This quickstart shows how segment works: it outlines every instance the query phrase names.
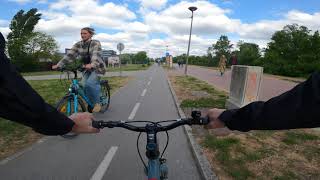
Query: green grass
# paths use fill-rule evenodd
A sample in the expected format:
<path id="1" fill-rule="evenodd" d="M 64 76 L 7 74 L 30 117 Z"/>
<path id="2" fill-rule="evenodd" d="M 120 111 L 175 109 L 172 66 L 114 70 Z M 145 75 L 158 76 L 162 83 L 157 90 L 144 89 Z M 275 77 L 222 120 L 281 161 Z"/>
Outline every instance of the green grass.
<path id="1" fill-rule="evenodd" d="M 265 139 L 272 136 L 276 131 L 272 130 L 263 130 L 261 131 L 253 131 L 253 132 L 252 136 L 258 138 Z"/>
<path id="2" fill-rule="evenodd" d="M 302 152 L 302 153 L 307 160 L 311 161 L 312 159 L 316 159 L 313 157 L 320 157 L 320 146 L 310 146 L 306 145 Z M 320 164 L 320 161 L 319 162 Z"/>
<path id="3" fill-rule="evenodd" d="M 31 80 L 33 81 L 28 81 L 31 86 L 41 95 L 46 102 L 54 106 L 67 92 L 69 85 L 71 82 L 72 81 L 65 80 L 59 81 L 61 80 Z"/>
<path id="4" fill-rule="evenodd" d="M 118 77 L 111 77 L 113 78 L 105 77 L 101 78 L 103 79 L 107 79 L 111 88 L 111 94 L 112 94 L 117 91 L 117 90 L 128 82 L 130 78 L 126 77 L 120 77 L 116 76 Z"/>
<path id="5" fill-rule="evenodd" d="M 247 150 L 245 147 L 241 146 L 241 143 L 239 139 L 233 137 L 219 138 L 208 134 L 202 144 L 202 145 L 216 152 L 216 158 L 219 162 L 226 173 L 236 179 L 246 179 L 255 177 L 253 172 L 252 172 L 247 168 L 246 163 L 255 162 L 266 157 L 273 155 L 275 152 L 271 149 L 266 148 L 262 148 L 252 151 Z M 236 154 L 236 156 L 232 156 L 231 154 Z"/>
<path id="6" fill-rule="evenodd" d="M 202 98 L 195 100 L 189 100 L 191 99 L 183 100 L 181 103 L 181 107 L 184 108 L 192 107 L 197 108 L 208 108 L 213 107 L 220 108 L 224 108 L 226 97 L 224 97 L 220 99 L 208 98 Z"/>
<path id="7" fill-rule="evenodd" d="M 253 173 L 249 171 L 249 169 L 244 165 L 245 163 L 245 158 L 242 157 L 234 158 L 231 155 L 231 151 L 233 148 L 238 149 L 242 149 L 239 139 L 230 137 L 220 139 L 210 135 L 208 135 L 205 139 L 202 145 L 213 150 L 217 152 L 216 157 L 218 161 L 222 164 L 222 167 L 226 173 L 236 179 L 247 179 L 250 177 L 254 177 Z"/>
<path id="8" fill-rule="evenodd" d="M 208 135 L 205 140 L 203 145 L 206 147 L 214 149 L 219 151 L 228 152 L 232 146 L 238 145 L 240 144 L 240 140 L 235 138 L 231 138 L 231 137 L 220 139 L 210 135 Z"/>
<path id="9" fill-rule="evenodd" d="M 29 72 L 21 73 L 22 76 L 33 76 L 48 75 L 54 75 L 62 73 L 58 71 L 41 71 L 39 72 Z"/>
<path id="10" fill-rule="evenodd" d="M 206 92 L 211 95 L 214 96 L 225 96 L 224 93 L 220 92 L 216 90 L 210 85 L 204 81 L 203 81 L 191 76 L 176 76 L 176 80 L 177 84 L 191 91 L 202 91 Z"/>
<path id="11" fill-rule="evenodd" d="M 126 65 L 122 65 L 121 68 L 122 71 L 134 71 L 145 70 L 149 68 L 149 66 L 144 64 L 128 64 Z M 120 68 L 118 67 L 113 68 L 111 67 L 107 67 L 107 72 L 116 72 L 120 71 Z"/>
<path id="12" fill-rule="evenodd" d="M 283 174 L 279 176 L 276 176 L 272 179 L 277 180 L 288 180 L 299 179 L 293 172 L 289 171 L 285 171 L 284 173 L 283 171 Z"/>
<path id="13" fill-rule="evenodd" d="M 28 128 L 24 126 L 14 122 L 6 120 L 2 118 L 0 118 L 0 137 L 4 139 L 4 144 L 8 144 L 12 138 L 14 136 L 12 135 L 21 137 L 25 135 L 25 134 L 28 130 Z"/>
<path id="14" fill-rule="evenodd" d="M 0 118 L 0 159 L 6 156 L 2 154 L 9 150 L 8 149 L 13 143 L 15 147 L 18 143 L 18 147 L 23 147 L 24 144 L 28 142 L 29 132 L 31 131 L 30 128 L 12 121 L 10 121 Z M 63 84 L 58 80 L 40 80 L 36 81 L 28 81 L 33 88 L 43 97 L 46 102 L 54 106 L 55 106 L 58 101 L 66 94 L 69 86 L 70 80 L 67 84 Z M 111 87 L 111 94 L 113 93 L 122 86 L 126 84 L 129 79 L 128 77 L 113 77 L 111 78 L 107 78 Z M 112 105 L 112 99 L 111 102 Z"/>
<path id="15" fill-rule="evenodd" d="M 292 145 L 301 143 L 307 141 L 311 141 L 320 139 L 319 138 L 319 137 L 315 135 L 301 132 L 297 132 L 289 131 L 285 133 L 285 136 L 283 140 L 281 141 L 288 145 Z"/>
<path id="16" fill-rule="evenodd" d="M 184 108 L 192 107 L 197 108 L 213 108 L 211 107 L 220 108 L 224 108 L 227 97 L 224 93 L 216 90 L 210 85 L 207 83 L 196 78 L 190 76 L 184 77 L 186 76 L 176 76 L 176 83 L 183 88 L 188 91 L 194 91 L 205 92 L 209 94 L 209 97 L 203 97 L 195 99 L 186 99 L 181 102 L 181 107 Z"/>
<path id="17" fill-rule="evenodd" d="M 134 71 L 145 70 L 149 68 L 149 66 L 148 65 L 140 64 L 126 64 L 128 65 L 124 65 L 121 67 L 122 71 Z M 20 74 L 23 76 L 33 76 L 50 75 L 58 75 L 62 73 L 59 71 L 40 71 L 38 72 L 25 72 Z M 119 67 L 114 68 L 110 67 L 107 67 L 107 72 L 116 72 L 120 71 Z"/>

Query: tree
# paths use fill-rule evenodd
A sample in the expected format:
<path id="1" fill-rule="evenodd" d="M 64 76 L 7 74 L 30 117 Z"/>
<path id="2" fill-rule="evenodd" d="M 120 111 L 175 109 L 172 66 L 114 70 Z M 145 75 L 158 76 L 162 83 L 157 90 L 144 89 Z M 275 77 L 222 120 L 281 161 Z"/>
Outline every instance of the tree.
<path id="1" fill-rule="evenodd" d="M 319 61 L 320 59 L 320 38 L 319 31 L 316 31 L 312 37 L 311 38 L 311 43 L 313 55 L 314 59 Z"/>
<path id="2" fill-rule="evenodd" d="M 25 46 L 26 53 L 31 54 L 37 59 L 40 58 L 49 58 L 55 53 L 58 51 L 58 47 L 57 43 L 53 37 L 44 33 L 40 32 L 33 32 L 29 40 Z"/>
<path id="3" fill-rule="evenodd" d="M 230 57 L 230 53 L 232 46 L 229 41 L 227 36 L 223 35 L 221 35 L 219 39 L 216 43 L 212 45 L 214 53 L 215 53 L 216 57 L 220 57 L 220 56 L 224 55 L 228 58 Z"/>
<path id="4" fill-rule="evenodd" d="M 238 58 L 239 64 L 248 65 L 255 65 L 255 61 L 260 58 L 261 54 L 260 56 L 259 46 L 257 44 L 251 43 L 240 42 L 239 44 L 238 42 L 238 46 L 240 50 L 238 54 Z"/>
<path id="5" fill-rule="evenodd" d="M 26 46 L 29 40 L 33 35 L 33 31 L 35 26 L 38 22 L 41 16 L 41 14 L 37 13 L 37 9 L 33 8 L 34 9 L 31 9 L 26 13 L 22 10 L 19 11 L 13 18 L 10 24 L 10 28 L 11 32 L 9 33 L 7 37 L 8 41 L 8 51 L 9 55 L 13 62 L 17 65 L 19 69 L 23 68 L 23 63 L 32 64 L 33 64 L 32 59 L 32 58 L 29 53 L 28 55 L 26 51 Z"/>
<path id="6" fill-rule="evenodd" d="M 10 24 L 10 28 L 11 32 L 9 33 L 7 37 L 8 41 L 8 48 L 9 56 L 14 60 L 16 56 L 20 54 L 25 52 L 24 45 L 26 45 L 28 41 L 31 36 L 35 26 L 38 22 L 40 18 L 41 14 L 37 13 L 37 9 L 33 8 L 34 9 L 31 9 L 26 13 L 22 10 L 19 11 L 13 18 Z"/>
<path id="7" fill-rule="evenodd" d="M 266 71 L 269 72 L 283 75 L 296 76 L 300 76 L 308 74 L 317 69 L 315 68 L 320 66 L 316 58 L 316 53 L 320 51 L 317 50 L 318 32 L 315 32 L 314 36 L 310 35 L 311 30 L 304 26 L 300 26 L 296 24 L 287 25 L 280 31 L 275 32 L 270 40 L 273 40 L 269 43 L 265 53 L 264 66 Z"/>
<path id="8" fill-rule="evenodd" d="M 121 60 L 122 64 L 126 64 L 131 63 L 132 65 L 132 62 L 134 54 L 126 53 L 125 54 L 121 54 Z"/>
<path id="9" fill-rule="evenodd" d="M 147 53 L 145 51 L 141 51 L 139 52 L 136 54 L 135 54 L 133 58 L 134 58 L 134 62 L 137 64 L 145 64 L 149 63 L 146 61 L 148 61 L 147 57 Z"/>

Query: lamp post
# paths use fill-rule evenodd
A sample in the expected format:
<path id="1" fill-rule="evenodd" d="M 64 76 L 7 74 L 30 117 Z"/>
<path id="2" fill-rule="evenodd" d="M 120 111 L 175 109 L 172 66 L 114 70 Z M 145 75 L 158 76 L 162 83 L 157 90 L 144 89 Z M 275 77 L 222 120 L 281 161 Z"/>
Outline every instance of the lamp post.
<path id="1" fill-rule="evenodd" d="M 192 13 L 191 19 L 191 23 L 190 32 L 188 46 L 187 55 L 185 69 L 185 75 L 187 75 L 188 58 L 189 54 L 190 47 L 191 37 L 192 30 L 193 18 L 193 12 L 197 10 L 197 7 L 192 6 L 188 8 Z"/>

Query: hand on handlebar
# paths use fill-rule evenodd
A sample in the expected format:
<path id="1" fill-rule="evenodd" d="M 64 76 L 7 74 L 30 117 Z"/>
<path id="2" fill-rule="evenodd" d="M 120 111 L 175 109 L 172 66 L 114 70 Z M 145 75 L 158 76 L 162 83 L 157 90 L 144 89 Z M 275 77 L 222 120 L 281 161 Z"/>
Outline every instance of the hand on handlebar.
<path id="1" fill-rule="evenodd" d="M 210 121 L 209 124 L 205 126 L 206 128 L 211 129 L 224 128 L 225 126 L 225 124 L 218 118 L 223 111 L 225 111 L 225 109 L 221 109 L 213 108 L 215 109 L 210 109 L 207 115 L 208 116 Z"/>
<path id="2" fill-rule="evenodd" d="M 59 68 L 60 67 L 56 64 L 57 65 L 52 65 L 52 69 L 55 70 Z"/>
<path id="3" fill-rule="evenodd" d="M 96 128 L 92 127 L 92 122 L 94 118 L 92 114 L 86 112 L 84 113 L 78 113 L 72 114 L 69 118 L 74 121 L 75 124 L 74 125 L 72 129 L 72 132 L 77 133 L 98 133 L 100 130 Z"/>
<path id="4" fill-rule="evenodd" d="M 84 68 L 88 70 L 92 69 L 94 67 L 90 64 L 87 64 L 83 65 L 83 69 Z"/>

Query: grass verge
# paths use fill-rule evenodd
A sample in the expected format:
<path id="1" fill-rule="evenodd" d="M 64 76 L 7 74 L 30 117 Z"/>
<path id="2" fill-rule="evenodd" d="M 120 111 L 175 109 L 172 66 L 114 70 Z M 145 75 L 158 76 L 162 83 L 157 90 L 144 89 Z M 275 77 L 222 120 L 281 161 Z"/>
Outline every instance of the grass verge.
<path id="1" fill-rule="evenodd" d="M 35 142 L 43 136 L 39 134 L 34 132 L 31 128 L 21 125 L 17 123 L 0 118 L 0 160 L 11 155 Z M 50 80 L 41 80 L 39 81 L 28 81 L 33 88 L 41 95 L 46 102 L 54 106 L 55 106 L 59 99 L 63 97 L 66 93 L 68 89 L 70 81 Z M 128 83 L 131 77 L 113 77 L 109 78 L 103 78 L 108 79 L 111 87 L 111 95 L 121 87 Z M 112 98 L 111 101 L 112 104 Z"/>
<path id="2" fill-rule="evenodd" d="M 192 126 L 193 132 L 199 144 L 204 148 L 204 152 L 212 166 L 214 172 L 218 175 L 219 179 L 272 179 L 276 180 L 289 179 L 320 179 L 320 146 L 320 131 L 316 131 L 312 129 L 289 130 L 283 131 L 252 131 L 245 133 L 234 131 L 220 134 L 224 136 L 217 136 L 216 130 L 206 130 L 201 127 Z M 205 82 L 189 76 L 178 76 L 168 71 L 170 80 L 182 107 L 186 115 L 190 114 L 189 110 L 195 108 L 204 112 L 211 108 L 223 108 L 228 94 L 218 91 Z"/>

